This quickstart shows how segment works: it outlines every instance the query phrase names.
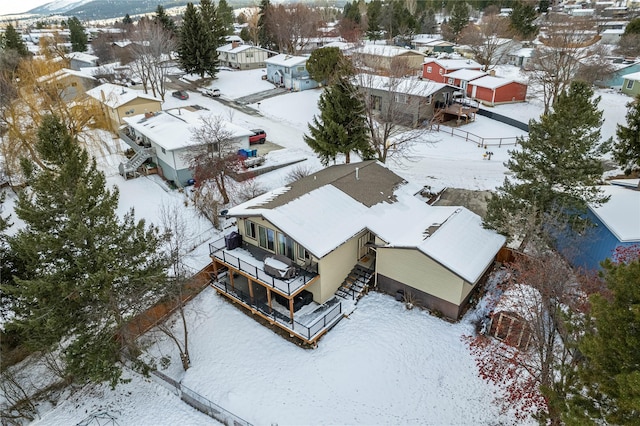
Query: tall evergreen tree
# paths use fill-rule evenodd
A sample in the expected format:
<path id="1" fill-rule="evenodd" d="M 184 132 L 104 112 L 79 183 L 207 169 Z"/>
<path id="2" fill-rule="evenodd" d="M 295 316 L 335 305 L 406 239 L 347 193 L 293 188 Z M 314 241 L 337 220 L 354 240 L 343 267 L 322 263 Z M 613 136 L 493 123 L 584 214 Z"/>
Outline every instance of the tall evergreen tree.
<path id="1" fill-rule="evenodd" d="M 453 6 L 448 24 L 456 40 L 462 31 L 469 23 L 469 8 L 468 4 L 464 1 L 456 1 Z"/>
<path id="2" fill-rule="evenodd" d="M 162 295 L 160 287 L 164 284 L 164 260 L 159 253 L 161 241 L 157 229 L 145 227 L 144 221 L 135 222 L 132 210 L 121 220 L 117 217 L 118 191 L 107 189 L 104 174 L 97 170 L 96 164 L 69 134 L 65 124 L 55 116 L 45 116 L 38 132 L 37 150 L 45 168 L 37 170 L 26 160 L 22 163 L 24 173 L 31 185 L 30 191 L 20 192 L 15 210 L 17 217 L 24 221 L 25 227 L 8 241 L 24 266 L 25 272 L 4 289 L 16 298 L 16 324 L 29 338 L 29 343 L 34 349 L 46 350 L 63 341 L 66 372 L 79 382 L 109 380 L 113 386 L 118 382 L 121 370 L 118 363 L 122 349 L 127 348 L 130 354 L 136 354 L 135 341 L 123 331 L 127 320 L 147 306 L 150 297 L 156 298 Z"/>
<path id="3" fill-rule="evenodd" d="M 343 18 L 348 19 L 355 23 L 359 25 L 362 19 L 357 0 L 354 0 L 353 3 L 346 3 L 343 9 Z"/>
<path id="4" fill-rule="evenodd" d="M 269 27 L 271 10 L 272 6 L 269 0 L 261 0 L 259 8 L 259 17 L 257 26 L 258 28 L 258 39 L 260 46 L 266 49 L 277 50 L 277 46 L 274 38 Z"/>
<path id="5" fill-rule="evenodd" d="M 381 0 L 373 0 L 368 4 L 367 9 L 367 29 L 366 34 L 369 40 L 375 41 L 381 39 L 380 30 L 380 21 L 382 13 L 382 4 Z"/>
<path id="6" fill-rule="evenodd" d="M 573 388 L 573 396 L 562 401 L 566 404 L 565 419 L 567 425 L 601 424 L 640 425 L 640 326 L 640 257 L 629 261 L 616 263 L 608 259 L 603 264 L 604 276 L 608 290 L 613 294 L 609 298 L 598 294 L 591 297 L 591 311 L 588 315 L 587 326 L 578 345 L 582 356 L 578 369 L 578 379 Z"/>
<path id="7" fill-rule="evenodd" d="M 13 50 L 18 53 L 22 57 L 28 56 L 28 51 L 27 46 L 13 26 L 10 24 L 8 24 L 3 35 L 0 38 L 0 46 L 4 50 Z"/>
<path id="8" fill-rule="evenodd" d="M 165 10 L 162 5 L 158 5 L 153 18 L 154 22 L 159 23 L 167 32 L 173 36 L 177 34 L 177 27 L 174 21 L 167 15 Z"/>
<path id="9" fill-rule="evenodd" d="M 321 162 L 325 165 L 336 159 L 337 155 L 341 154 L 345 155 L 345 162 L 349 164 L 351 152 L 356 152 L 364 159 L 371 159 L 374 155 L 368 141 L 368 133 L 364 108 L 364 104 L 356 94 L 357 90 L 350 82 L 347 76 L 339 80 L 335 85 L 329 86 L 319 99 L 318 104 L 320 111 L 320 121 L 316 115 L 313 120 L 313 124 L 308 124 L 309 134 L 304 136 L 305 142 L 319 155 Z"/>
<path id="10" fill-rule="evenodd" d="M 510 26 L 522 39 L 529 40 L 535 36 L 538 30 L 538 26 L 534 24 L 537 17 L 536 9 L 528 2 L 517 1 L 513 3 L 511 15 L 510 16 Z"/>
<path id="11" fill-rule="evenodd" d="M 133 24 L 133 21 L 129 14 L 126 14 L 123 19 L 122 22 L 124 25 L 129 25 Z"/>
<path id="12" fill-rule="evenodd" d="M 234 13 L 233 8 L 229 6 L 226 0 L 219 0 L 217 10 L 217 18 L 218 24 L 222 29 L 224 35 L 230 35 L 234 33 L 234 29 L 235 17 Z"/>
<path id="13" fill-rule="evenodd" d="M 203 78 L 207 72 L 213 79 L 217 72 L 217 55 L 215 42 L 212 29 L 213 20 L 210 7 L 210 1 L 203 0 L 205 15 L 197 10 L 193 3 L 188 3 L 185 13 L 183 17 L 183 22 L 180 31 L 180 41 L 178 50 L 178 54 L 181 66 L 188 73 L 197 73 Z"/>
<path id="14" fill-rule="evenodd" d="M 597 108 L 600 98 L 594 98 L 592 89 L 584 82 L 574 81 L 568 90 L 559 96 L 550 114 L 541 116 L 540 121 L 530 120 L 528 139 L 519 139 L 520 150 L 510 151 L 511 158 L 506 164 L 514 179 L 507 178 L 489 202 L 485 225 L 511 237 L 523 237 L 534 234 L 543 235 L 543 231 L 550 230 L 552 220 L 561 227 L 567 224 L 581 225 L 580 216 L 586 212 L 588 203 L 599 204 L 607 200 L 596 187 L 602 176 L 603 168 L 597 156 L 599 152 L 602 112 Z"/>
<path id="15" fill-rule="evenodd" d="M 617 142 L 613 144 L 612 151 L 613 157 L 618 164 L 624 168 L 626 174 L 630 174 L 632 171 L 640 169 L 640 95 L 634 101 L 627 104 L 626 125 L 618 124 L 616 132 Z"/>
<path id="16" fill-rule="evenodd" d="M 80 21 L 75 17 L 73 17 L 68 20 L 68 24 L 70 32 L 70 39 L 72 47 L 72 52 L 84 52 L 87 50 L 88 38 L 84 28 Z"/>

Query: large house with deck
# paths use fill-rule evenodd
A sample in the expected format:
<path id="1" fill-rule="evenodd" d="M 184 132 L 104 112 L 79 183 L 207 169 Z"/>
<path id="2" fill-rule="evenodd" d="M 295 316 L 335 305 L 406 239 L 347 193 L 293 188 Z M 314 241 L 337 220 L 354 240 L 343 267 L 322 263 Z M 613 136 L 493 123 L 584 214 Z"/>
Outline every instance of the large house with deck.
<path id="1" fill-rule="evenodd" d="M 449 319 L 458 319 L 481 279 L 491 267 L 505 240 L 503 236 L 484 228 L 480 217 L 464 207 L 431 206 L 420 195 L 423 188 L 408 182 L 376 160 L 330 167 L 229 209 L 226 215 L 237 219 L 238 230 L 209 246 L 214 268 L 212 284 L 217 291 L 253 313 L 308 343 L 313 343 L 340 319 L 366 287 L 371 287 L 440 313 Z"/>

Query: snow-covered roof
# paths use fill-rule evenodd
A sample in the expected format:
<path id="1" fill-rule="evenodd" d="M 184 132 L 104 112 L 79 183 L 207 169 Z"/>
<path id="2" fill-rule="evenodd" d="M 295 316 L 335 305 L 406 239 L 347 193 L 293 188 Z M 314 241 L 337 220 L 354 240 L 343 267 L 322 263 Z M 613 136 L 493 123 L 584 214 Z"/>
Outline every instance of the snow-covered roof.
<path id="1" fill-rule="evenodd" d="M 418 96 L 428 96 L 435 93 L 441 89 L 447 86 L 447 84 L 434 82 L 429 80 L 420 80 L 412 78 L 399 78 L 391 79 L 390 77 L 366 74 L 362 74 L 353 78 L 357 86 L 388 91 L 395 93 L 401 93 Z"/>
<path id="2" fill-rule="evenodd" d="M 520 57 L 524 57 L 528 58 L 532 57 L 535 50 L 534 48 L 521 48 L 510 54 L 511 56 Z"/>
<path id="3" fill-rule="evenodd" d="M 423 53 L 418 51 L 405 48 L 401 47 L 386 45 L 375 45 L 369 44 L 354 50 L 356 53 L 379 56 L 388 57 L 394 57 L 406 54 L 406 53 L 422 56 L 427 56 Z"/>
<path id="4" fill-rule="evenodd" d="M 51 74 L 42 76 L 37 79 L 37 82 L 41 83 L 49 81 L 60 80 L 58 79 L 64 78 L 68 76 L 74 76 L 91 80 L 96 80 L 93 76 L 88 75 L 79 71 L 63 68 Z"/>
<path id="5" fill-rule="evenodd" d="M 98 61 L 100 59 L 97 56 L 81 52 L 72 52 L 65 55 L 68 59 L 73 59 L 88 63 L 94 63 Z"/>
<path id="6" fill-rule="evenodd" d="M 200 112 L 194 112 L 184 108 L 180 108 L 176 110 L 158 112 L 151 114 L 142 114 L 131 117 L 125 117 L 122 119 L 138 132 L 144 135 L 158 145 L 166 150 L 175 150 L 198 144 L 191 139 L 191 130 L 203 125 L 199 118 L 208 111 Z M 224 121 L 222 124 L 222 129 L 227 132 L 234 138 L 247 137 L 254 133 L 230 122 Z"/>
<path id="7" fill-rule="evenodd" d="M 232 208 L 228 212 L 229 216 L 246 217 L 263 217 L 302 245 L 315 256 L 321 258 L 363 230 L 367 228 L 392 247 L 417 249 L 469 282 L 474 283 L 493 260 L 495 255 L 505 242 L 505 237 L 483 228 L 480 217 L 463 207 L 431 206 L 415 196 L 420 188 L 405 181 L 383 165 L 374 161 L 367 162 L 334 166 Z"/>
<path id="8" fill-rule="evenodd" d="M 537 315 L 542 306 L 540 292 L 529 285 L 523 284 L 514 284 L 506 289 L 500 298 L 493 312 L 511 312 L 517 314 L 526 321 L 532 321 Z"/>
<path id="9" fill-rule="evenodd" d="M 610 196 L 609 201 L 598 207 L 590 206 L 591 210 L 610 231 L 622 242 L 640 242 L 640 191 L 636 188 L 629 188 L 618 185 L 604 185 L 599 187 L 605 195 Z"/>
<path id="10" fill-rule="evenodd" d="M 640 72 L 636 72 L 634 73 L 633 73 L 622 75 L 623 79 L 635 81 L 640 81 Z"/>
<path id="11" fill-rule="evenodd" d="M 135 99 L 140 98 L 162 102 L 161 99 L 156 98 L 139 90 L 135 90 L 130 88 L 109 83 L 105 83 L 86 92 L 90 96 L 96 99 L 111 108 L 117 108 Z"/>
<path id="12" fill-rule="evenodd" d="M 274 56 L 265 60 L 266 64 L 278 65 L 279 66 L 290 67 L 306 63 L 309 57 L 301 56 L 294 56 L 286 54 L 281 54 Z"/>
<path id="13" fill-rule="evenodd" d="M 515 81 L 508 79 L 492 76 L 485 76 L 472 81 L 468 83 L 471 85 L 491 89 L 495 89 L 506 85 Z"/>
<path id="14" fill-rule="evenodd" d="M 327 43 L 320 48 L 323 48 L 336 47 L 342 51 L 343 51 L 355 48 L 355 43 L 352 43 L 340 41 L 334 41 Z"/>
<path id="15" fill-rule="evenodd" d="M 231 43 L 224 45 L 217 48 L 217 51 L 223 52 L 236 53 L 240 53 L 240 52 L 253 49 L 264 50 L 263 48 L 250 45 L 243 44 L 237 45 L 236 44 L 234 48 L 234 43 Z"/>
<path id="16" fill-rule="evenodd" d="M 441 67 L 447 70 L 470 69 L 477 69 L 482 68 L 482 65 L 475 61 L 470 59 L 446 59 L 430 58 L 426 58 L 424 63 L 435 63 Z"/>
<path id="17" fill-rule="evenodd" d="M 466 81 L 470 81 L 487 75 L 487 73 L 483 71 L 477 70 L 465 69 L 461 69 L 445 74 L 444 77 L 447 77 Z"/>

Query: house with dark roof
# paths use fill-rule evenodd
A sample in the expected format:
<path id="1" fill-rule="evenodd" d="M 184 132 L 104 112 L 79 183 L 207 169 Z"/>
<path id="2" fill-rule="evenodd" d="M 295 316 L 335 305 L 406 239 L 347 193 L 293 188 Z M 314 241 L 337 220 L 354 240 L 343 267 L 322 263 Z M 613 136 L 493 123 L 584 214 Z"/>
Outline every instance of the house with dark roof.
<path id="1" fill-rule="evenodd" d="M 217 291 L 256 315 L 308 343 L 313 343 L 348 312 L 367 287 L 395 295 L 399 299 L 439 312 L 447 318 L 458 319 L 481 279 L 493 264 L 496 255 L 506 241 L 504 237 L 483 227 L 481 217 L 463 207 L 431 206 L 420 196 L 422 187 L 410 183 L 377 161 L 332 166 L 229 209 L 226 215 L 237 219 L 238 231 L 209 246 L 214 268 L 212 284 Z"/>

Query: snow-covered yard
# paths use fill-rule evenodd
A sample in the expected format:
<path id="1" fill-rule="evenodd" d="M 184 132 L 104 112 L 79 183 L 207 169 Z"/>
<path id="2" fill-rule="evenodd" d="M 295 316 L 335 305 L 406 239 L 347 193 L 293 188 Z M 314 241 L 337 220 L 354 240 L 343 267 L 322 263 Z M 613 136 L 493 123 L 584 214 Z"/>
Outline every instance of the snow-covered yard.
<path id="1" fill-rule="evenodd" d="M 302 349 L 265 328 L 208 288 L 188 306 L 192 368 L 181 373 L 179 358 L 170 341 L 162 340 L 148 348 L 153 356 L 171 356 L 172 362 L 165 373 L 254 424 L 420 424 L 449 425 L 508 424 L 516 422 L 509 414 L 502 414 L 494 401 L 494 388 L 479 378 L 473 361 L 461 337 L 473 332 L 473 312 L 456 324 L 451 324 L 418 309 L 409 310 L 391 297 L 372 292 L 361 300 L 356 310 L 321 339 L 317 350 Z M 114 392 L 104 385 L 85 389 L 73 395 L 46 414 L 37 424 L 76 424 L 93 412 L 106 411 L 117 419 L 119 425 L 217 424 L 214 420 L 192 409 L 157 384 L 132 373 L 126 373 L 132 382 L 118 386 Z M 484 149 L 461 138 L 439 132 L 425 135 L 414 143 L 408 157 L 388 162 L 395 172 L 423 186 L 491 190 L 502 184 L 507 170 L 504 165 L 513 146 L 494 147 L 492 160 L 483 159 Z M 241 126 L 265 128 L 271 141 L 283 147 L 280 158 L 307 157 L 302 165 L 314 171 L 323 167 L 302 138 L 313 115 L 318 113 L 317 105 L 320 89 L 274 97 L 254 106 L 262 116 L 247 115 L 196 93 L 191 93 L 190 104 L 197 103 Z M 108 183 L 120 189 L 120 214 L 134 206 L 138 217 L 159 225 L 161 206 L 180 205 L 193 232 L 194 251 L 189 261 L 195 271 L 209 263 L 208 242 L 222 236 L 196 213 L 184 193 L 170 190 L 153 176 L 125 181 L 110 168 L 117 163 L 111 156 L 105 156 L 103 167 L 109 177 Z M 231 99 L 268 89 L 271 85 L 259 79 L 264 70 L 235 72 L 223 71 L 212 85 L 220 89 L 224 97 Z M 616 123 L 623 122 L 629 98 L 612 91 L 602 91 L 601 108 L 605 109 L 604 138 L 614 135 Z M 483 137 L 518 136 L 523 132 L 479 116 L 476 122 L 463 129 Z M 533 102 L 496 107 L 496 111 L 523 121 L 538 117 L 541 111 L 540 102 Z M 265 190 L 284 185 L 293 165 L 256 178 Z M 164 109 L 185 105 L 184 101 L 168 97 Z M 10 197 L 5 207 L 11 211 L 14 198 Z M 115 142 L 106 138 L 107 145 Z"/>

